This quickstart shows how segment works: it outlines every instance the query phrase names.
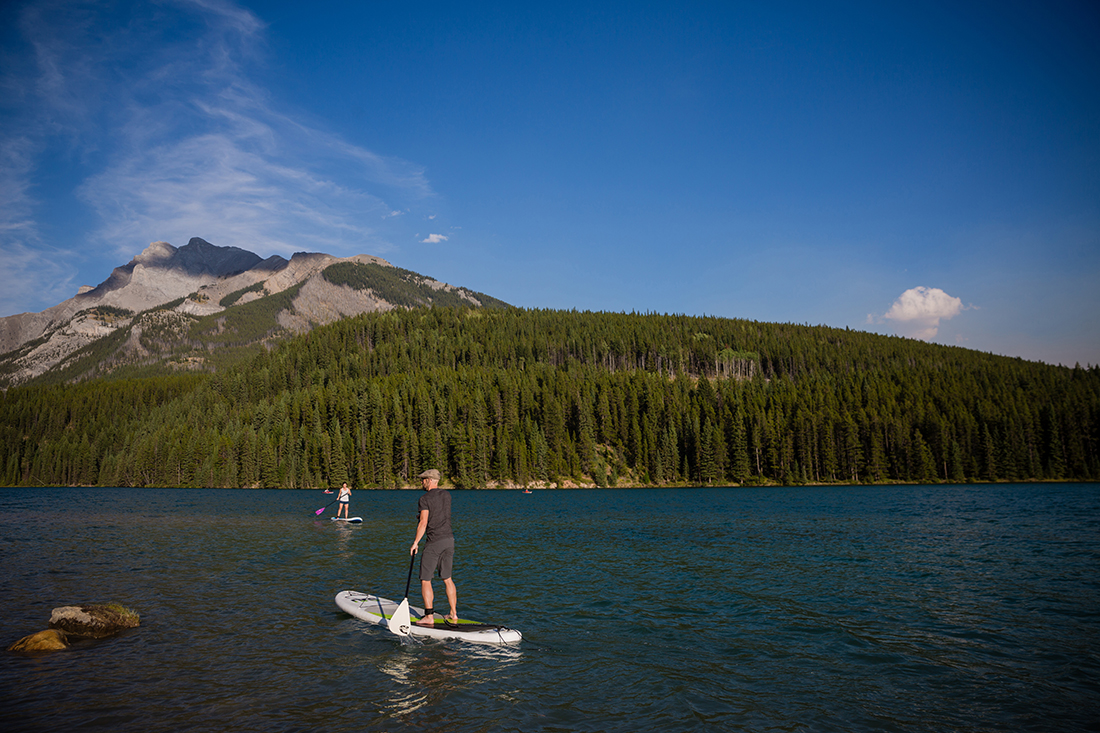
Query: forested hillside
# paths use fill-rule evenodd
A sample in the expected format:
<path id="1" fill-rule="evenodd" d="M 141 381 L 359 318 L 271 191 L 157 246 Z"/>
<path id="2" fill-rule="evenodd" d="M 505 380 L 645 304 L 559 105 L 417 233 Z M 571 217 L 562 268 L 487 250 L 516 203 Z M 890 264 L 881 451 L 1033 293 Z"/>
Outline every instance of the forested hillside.
<path id="1" fill-rule="evenodd" d="M 55 485 L 320 487 L 348 482 L 357 488 L 411 486 L 417 473 L 432 466 L 442 470 L 445 484 L 465 488 L 537 484 L 620 486 L 835 482 L 840 483 L 1100 479 L 1100 368 L 1063 368 L 893 337 L 826 328 L 683 316 L 436 307 L 368 314 L 343 320 L 282 343 L 244 365 L 207 374 L 15 388 L 0 395 L 0 482 L 7 485 Z"/>

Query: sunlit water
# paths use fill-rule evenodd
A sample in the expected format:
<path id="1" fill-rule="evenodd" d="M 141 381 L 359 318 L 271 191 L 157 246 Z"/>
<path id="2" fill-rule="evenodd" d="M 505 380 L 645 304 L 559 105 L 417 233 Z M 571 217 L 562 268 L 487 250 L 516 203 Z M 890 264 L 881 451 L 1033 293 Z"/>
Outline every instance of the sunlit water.
<path id="1" fill-rule="evenodd" d="M 334 496 L 304 491 L 71 489 L 0 489 L 0 606 L 5 646 L 46 626 L 53 607 L 85 602 L 120 602 L 141 613 L 142 626 L 119 637 L 37 657 L 0 653 L 0 730 L 175 731 L 1092 731 L 1100 719 L 1100 485 L 1079 484 L 850 488 L 453 492 L 457 552 L 455 575 L 463 617 L 504 623 L 525 633 L 519 646 L 500 648 L 453 641 L 406 641 L 341 613 L 332 600 L 338 591 L 353 588 L 400 599 L 405 590 L 417 492 L 355 492 L 351 511 L 365 523 L 343 527 L 313 514 Z"/>

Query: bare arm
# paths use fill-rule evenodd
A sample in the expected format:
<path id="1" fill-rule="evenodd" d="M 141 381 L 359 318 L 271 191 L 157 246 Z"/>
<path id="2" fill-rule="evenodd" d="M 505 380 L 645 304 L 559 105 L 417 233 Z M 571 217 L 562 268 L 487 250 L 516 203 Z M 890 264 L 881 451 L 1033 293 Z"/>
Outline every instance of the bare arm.
<path id="1" fill-rule="evenodd" d="M 419 516 L 419 520 L 414 541 L 410 549 L 410 555 L 416 554 L 418 544 L 425 534 L 428 521 L 429 513 L 430 512 L 426 509 L 420 511 Z"/>

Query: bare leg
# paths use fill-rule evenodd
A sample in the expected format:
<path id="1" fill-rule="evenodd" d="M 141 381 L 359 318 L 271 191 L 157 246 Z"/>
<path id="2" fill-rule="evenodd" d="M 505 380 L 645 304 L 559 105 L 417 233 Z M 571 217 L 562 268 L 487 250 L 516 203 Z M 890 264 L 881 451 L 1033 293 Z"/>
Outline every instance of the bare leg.
<path id="1" fill-rule="evenodd" d="M 446 578 L 444 581 L 447 597 L 450 608 L 450 615 L 446 618 L 456 622 L 458 621 L 457 610 L 457 592 L 455 584 L 451 578 Z"/>
<path id="2" fill-rule="evenodd" d="M 432 608 L 434 604 L 434 592 L 431 581 L 427 581 L 421 580 L 421 591 L 425 609 Z M 434 626 L 434 613 L 430 619 L 427 615 L 416 623 L 420 625 L 430 626 Z"/>

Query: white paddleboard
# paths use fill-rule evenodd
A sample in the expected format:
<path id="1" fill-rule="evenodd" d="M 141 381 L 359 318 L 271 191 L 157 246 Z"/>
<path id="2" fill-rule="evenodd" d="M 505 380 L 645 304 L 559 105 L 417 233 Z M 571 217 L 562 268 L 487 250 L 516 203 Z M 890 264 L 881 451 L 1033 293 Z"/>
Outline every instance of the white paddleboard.
<path id="1" fill-rule="evenodd" d="M 337 517 L 330 517 L 331 521 L 339 521 L 351 523 L 362 523 L 362 518 L 357 516 L 349 518 Z"/>
<path id="2" fill-rule="evenodd" d="M 460 639 L 477 643 L 500 644 L 518 643 L 522 638 L 521 633 L 517 630 L 491 624 L 487 624 L 461 619 L 455 626 L 437 618 L 434 627 L 419 626 L 414 622 L 423 616 L 423 609 L 409 606 L 414 621 L 410 630 L 410 635 L 446 639 Z M 335 597 L 336 605 L 342 610 L 355 617 L 384 627 L 388 627 L 388 619 L 398 607 L 399 602 L 355 591 L 343 591 Z"/>

